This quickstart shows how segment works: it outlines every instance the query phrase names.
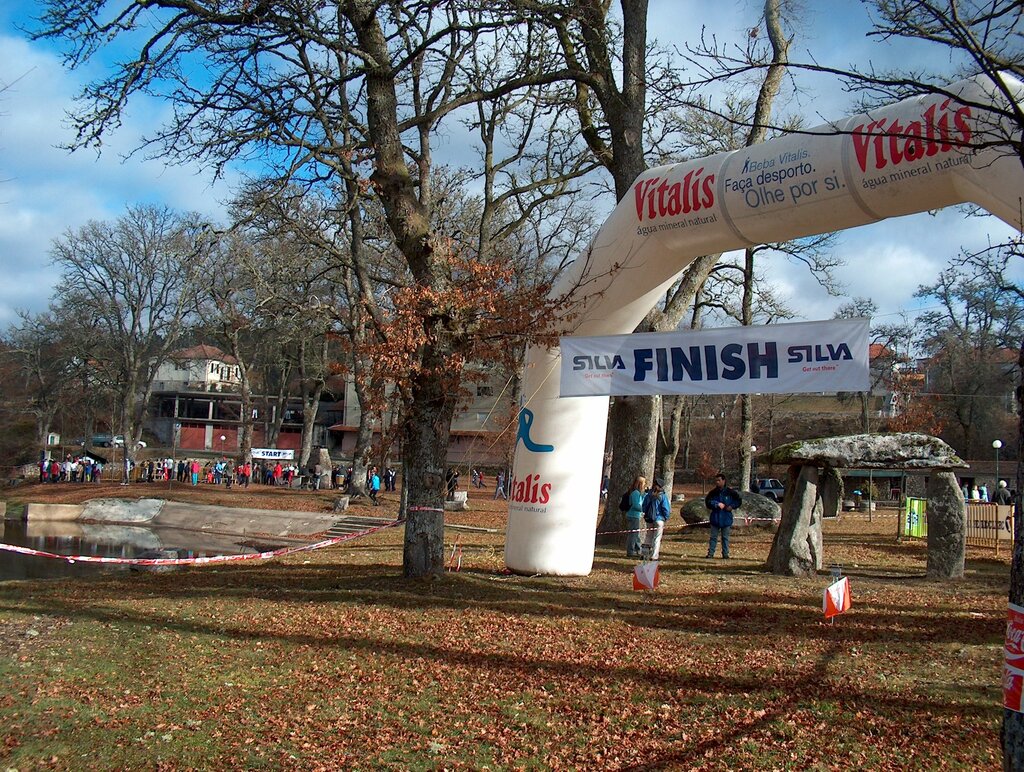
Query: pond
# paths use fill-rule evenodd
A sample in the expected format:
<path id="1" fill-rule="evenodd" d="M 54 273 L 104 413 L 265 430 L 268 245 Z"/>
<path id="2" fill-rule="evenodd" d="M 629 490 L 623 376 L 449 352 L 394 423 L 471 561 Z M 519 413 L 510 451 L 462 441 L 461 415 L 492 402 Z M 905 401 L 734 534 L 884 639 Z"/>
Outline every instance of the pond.
<path id="1" fill-rule="evenodd" d="M 125 558 L 156 557 L 162 558 L 173 557 L 184 558 L 255 553 L 284 546 L 280 544 L 257 543 L 243 535 L 217 534 L 173 528 L 151 528 L 135 525 L 92 524 L 76 522 L 50 522 L 28 523 L 18 520 L 3 521 L 1 542 L 56 554 Z M 102 572 L 131 570 L 129 565 L 71 562 L 53 558 L 0 551 L 0 581 L 22 579 L 57 578 L 79 576 L 94 576 Z"/>

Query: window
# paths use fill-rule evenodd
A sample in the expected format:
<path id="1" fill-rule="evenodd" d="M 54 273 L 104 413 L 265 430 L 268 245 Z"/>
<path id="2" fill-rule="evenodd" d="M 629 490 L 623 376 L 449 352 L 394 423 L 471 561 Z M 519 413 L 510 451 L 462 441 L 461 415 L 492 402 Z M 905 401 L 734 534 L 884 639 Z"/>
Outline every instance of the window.
<path id="1" fill-rule="evenodd" d="M 493 396 L 493 387 L 490 385 L 481 385 L 477 387 L 477 395 L 483 397 L 489 397 Z"/>

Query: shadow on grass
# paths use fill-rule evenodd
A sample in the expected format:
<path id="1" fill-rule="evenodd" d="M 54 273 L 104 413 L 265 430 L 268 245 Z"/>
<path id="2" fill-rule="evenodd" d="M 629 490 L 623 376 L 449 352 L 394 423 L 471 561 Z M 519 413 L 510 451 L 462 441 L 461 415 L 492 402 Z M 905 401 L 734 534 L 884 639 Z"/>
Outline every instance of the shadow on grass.
<path id="1" fill-rule="evenodd" d="M 393 565 L 263 563 L 259 565 L 196 569 L 175 574 L 121 575 L 36 585 L 29 604 L 37 612 L 107 620 L 123 617 L 103 607 L 122 607 L 131 602 L 151 603 L 153 599 L 203 602 L 257 600 L 342 607 L 367 605 L 379 608 L 450 615 L 453 610 L 548 619 L 576 619 L 607 623 L 614 612 L 614 623 L 660 631 L 707 635 L 779 635 L 807 641 L 832 640 L 837 633 L 821 623 L 820 589 L 803 580 L 766 577 L 752 561 L 729 562 L 728 571 L 719 574 L 762 581 L 768 586 L 688 589 L 685 581 L 692 577 L 708 578 L 696 566 L 673 567 L 673 591 L 626 595 L 632 563 L 622 561 L 608 570 L 622 570 L 623 588 L 596 586 L 586 578 L 524 577 L 474 569 L 448 574 L 434 582 L 403 579 Z M 921 606 L 856 601 L 853 613 L 844 618 L 842 638 L 850 644 L 867 641 L 1001 644 L 1004 620 L 995 610 L 966 624 L 937 624 L 935 620 L 963 614 L 962 602 L 955 597 Z M 138 613 L 138 619 L 148 624 L 162 624 L 191 632 L 214 632 L 223 628 Z M 0 607 L 14 610 L 24 607 L 23 587 L 0 585 Z M 331 643 L 313 638 L 306 643 Z"/>

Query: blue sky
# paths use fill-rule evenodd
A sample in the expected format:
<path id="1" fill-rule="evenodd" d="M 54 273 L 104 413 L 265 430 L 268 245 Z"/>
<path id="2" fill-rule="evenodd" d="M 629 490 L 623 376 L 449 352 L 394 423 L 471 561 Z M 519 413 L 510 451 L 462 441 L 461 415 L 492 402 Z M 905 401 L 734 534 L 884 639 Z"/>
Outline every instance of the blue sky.
<path id="1" fill-rule="evenodd" d="M 237 177 L 214 181 L 208 169 L 167 166 L 159 162 L 125 157 L 168 108 L 160 103 L 135 101 L 121 131 L 107 138 L 102 155 L 86 150 L 71 155 L 57 147 L 71 138 L 63 119 L 86 74 L 66 72 L 50 46 L 30 43 L 14 26 L 35 11 L 31 0 L 10 0 L 0 5 L 0 83 L 10 86 L 0 97 L 0 269 L 7 280 L 0 283 L 0 327 L 15 319 L 15 309 L 43 310 L 57 277 L 48 259 L 52 239 L 93 219 L 116 219 L 130 203 L 157 202 L 220 219 Z M 931 282 L 962 247 L 976 248 L 1009 232 L 995 218 L 967 218 L 956 209 L 887 221 L 841 233 L 835 250 L 848 264 L 839 272 L 850 296 L 873 297 L 886 321 L 894 321 L 898 312 L 918 305 L 912 296 L 919 284 Z M 859 2 L 806 3 L 801 17 L 805 25 L 791 51 L 791 59 L 807 61 L 810 51 L 819 62 L 843 67 L 855 62 L 945 65 L 949 63 L 933 48 L 921 45 L 881 44 L 867 40 L 868 17 Z M 698 39 L 702 25 L 722 39 L 743 39 L 761 3 L 754 0 L 724 0 L 714 3 L 691 0 L 652 0 L 650 27 L 662 43 L 680 45 Z M 778 258 L 766 268 L 780 294 L 802 319 L 828 318 L 845 298 L 829 298 L 806 271 Z M 808 90 L 791 107 L 813 125 L 851 113 L 850 98 L 835 85 L 819 78 L 806 82 Z"/>

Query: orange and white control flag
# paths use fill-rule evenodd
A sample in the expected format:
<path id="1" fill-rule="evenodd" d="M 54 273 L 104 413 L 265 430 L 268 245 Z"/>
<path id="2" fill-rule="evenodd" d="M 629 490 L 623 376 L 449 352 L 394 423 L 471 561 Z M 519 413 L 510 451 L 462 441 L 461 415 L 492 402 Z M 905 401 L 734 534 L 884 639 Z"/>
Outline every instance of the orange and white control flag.
<path id="1" fill-rule="evenodd" d="M 660 580 L 659 563 L 651 561 L 639 564 L 635 568 L 633 574 L 633 590 L 653 590 L 658 587 Z"/>
<path id="2" fill-rule="evenodd" d="M 830 619 L 849 610 L 851 606 L 851 597 L 848 577 L 844 577 L 825 589 L 823 599 L 823 611 L 826 619 Z"/>

